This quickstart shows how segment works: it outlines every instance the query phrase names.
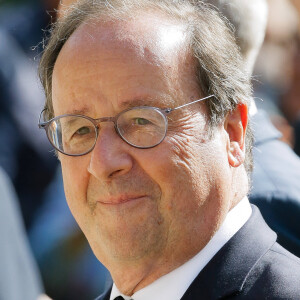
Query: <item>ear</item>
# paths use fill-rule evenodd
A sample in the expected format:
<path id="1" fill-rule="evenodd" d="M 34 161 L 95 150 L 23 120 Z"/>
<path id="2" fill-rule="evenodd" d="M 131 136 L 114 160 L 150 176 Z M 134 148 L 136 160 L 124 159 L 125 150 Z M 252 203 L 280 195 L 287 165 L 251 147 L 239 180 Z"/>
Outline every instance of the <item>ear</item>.
<path id="1" fill-rule="evenodd" d="M 240 103 L 236 108 L 236 109 L 228 114 L 225 121 L 224 127 L 227 133 L 229 138 L 227 150 L 228 156 L 228 160 L 229 164 L 233 167 L 237 167 L 241 165 L 244 161 L 245 157 L 245 135 L 248 122 L 248 108 L 246 104 Z"/>

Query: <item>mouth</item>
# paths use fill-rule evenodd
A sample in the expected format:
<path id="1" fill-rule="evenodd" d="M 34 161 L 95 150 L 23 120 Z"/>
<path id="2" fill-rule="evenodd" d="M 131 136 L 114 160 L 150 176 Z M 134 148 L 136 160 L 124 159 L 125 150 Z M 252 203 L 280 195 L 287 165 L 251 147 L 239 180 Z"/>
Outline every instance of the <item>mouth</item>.
<path id="1" fill-rule="evenodd" d="M 104 205 L 112 205 L 110 206 L 122 205 L 128 203 L 137 201 L 142 200 L 144 200 L 146 197 L 146 195 L 137 196 L 133 196 L 123 195 L 125 196 L 114 197 L 103 200 L 98 200 L 97 203 Z"/>

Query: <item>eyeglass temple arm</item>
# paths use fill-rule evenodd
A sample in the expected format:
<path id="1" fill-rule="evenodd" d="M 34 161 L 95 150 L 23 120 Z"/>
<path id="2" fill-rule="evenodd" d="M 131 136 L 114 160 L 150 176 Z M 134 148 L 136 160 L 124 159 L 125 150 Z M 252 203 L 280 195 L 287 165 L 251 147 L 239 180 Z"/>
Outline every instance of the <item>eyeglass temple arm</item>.
<path id="1" fill-rule="evenodd" d="M 205 100 L 209 98 L 214 97 L 214 95 L 209 95 L 209 96 L 199 99 L 193 101 L 182 105 L 174 108 L 170 108 L 166 109 L 166 113 L 170 113 L 171 112 L 179 109 L 192 104 L 198 102 Z"/>
<path id="2" fill-rule="evenodd" d="M 43 114 L 46 110 L 46 108 L 42 110 L 39 117 L 38 127 L 40 128 L 44 128 L 46 126 L 46 122 L 41 122 L 42 116 Z"/>

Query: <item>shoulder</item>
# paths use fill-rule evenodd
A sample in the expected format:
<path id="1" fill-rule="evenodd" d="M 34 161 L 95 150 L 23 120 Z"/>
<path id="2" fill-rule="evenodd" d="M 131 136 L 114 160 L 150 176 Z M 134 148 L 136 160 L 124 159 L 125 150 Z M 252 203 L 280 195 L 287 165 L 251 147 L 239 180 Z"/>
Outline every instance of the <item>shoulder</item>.
<path id="1" fill-rule="evenodd" d="M 254 166 L 252 178 L 253 182 L 253 187 L 251 192 L 251 196 L 254 197 L 261 195 L 265 195 L 268 193 L 275 192 L 283 194 L 292 195 L 300 200 L 300 159 L 289 146 L 280 140 L 280 133 L 275 129 L 267 115 L 264 111 L 259 110 L 257 114 L 252 117 L 252 121 L 255 141 L 253 151 Z"/>
<path id="2" fill-rule="evenodd" d="M 261 208 L 262 202 L 266 202 L 266 205 L 273 204 L 281 205 L 281 204 L 300 207 L 300 159 L 287 144 L 284 143 L 277 139 L 268 139 L 266 138 L 254 147 L 253 151 L 254 165 L 252 177 L 252 188 L 249 197 L 251 202 L 256 204 Z"/>
<path id="3" fill-rule="evenodd" d="M 258 206 L 264 218 L 269 225 L 278 235 L 278 242 L 294 253 L 300 256 L 300 228 L 297 226 L 300 214 L 300 159 L 292 150 L 288 145 L 276 139 L 266 140 L 255 146 L 253 153 L 254 155 L 254 167 L 252 177 L 252 188 L 249 197 L 250 202 Z"/>
<path id="4" fill-rule="evenodd" d="M 253 187 L 252 194 L 257 194 L 264 192 L 274 191 L 291 193 L 296 194 L 300 199 L 300 159 L 288 145 L 278 140 L 272 140 L 256 146 L 253 151 L 254 165 L 252 180 L 253 178 Z"/>
<path id="5" fill-rule="evenodd" d="M 111 290 L 112 286 L 102 294 L 95 299 L 96 300 L 109 300 L 110 298 Z"/>
<path id="6" fill-rule="evenodd" d="M 295 256 L 286 250 L 277 243 L 275 243 L 263 256 L 256 265 L 255 264 L 249 273 L 244 285 L 242 295 L 246 296 L 250 299 L 258 299 L 257 296 L 260 299 L 265 299 L 275 297 L 278 299 L 299 299 L 300 295 L 300 259 Z"/>
<path id="7" fill-rule="evenodd" d="M 0 216 L 4 216 L 6 220 L 10 214 L 8 212 L 15 210 L 14 203 L 16 203 L 17 202 L 16 195 L 13 185 L 8 176 L 2 168 L 0 166 L 0 193 L 2 197 L 1 196 L 0 207 Z"/>

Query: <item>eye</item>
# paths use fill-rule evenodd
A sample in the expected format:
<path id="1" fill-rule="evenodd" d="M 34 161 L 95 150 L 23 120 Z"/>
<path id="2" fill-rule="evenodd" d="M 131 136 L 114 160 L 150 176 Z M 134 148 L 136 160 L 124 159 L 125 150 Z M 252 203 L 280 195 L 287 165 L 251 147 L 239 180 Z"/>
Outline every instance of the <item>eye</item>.
<path id="1" fill-rule="evenodd" d="M 79 136 L 85 135 L 91 133 L 91 128 L 87 127 L 82 127 L 78 129 L 75 133 L 75 135 L 81 135 Z"/>
<path id="2" fill-rule="evenodd" d="M 134 119 L 133 120 L 133 124 L 136 125 L 148 125 L 152 123 L 148 120 L 143 118 L 136 118 Z"/>

